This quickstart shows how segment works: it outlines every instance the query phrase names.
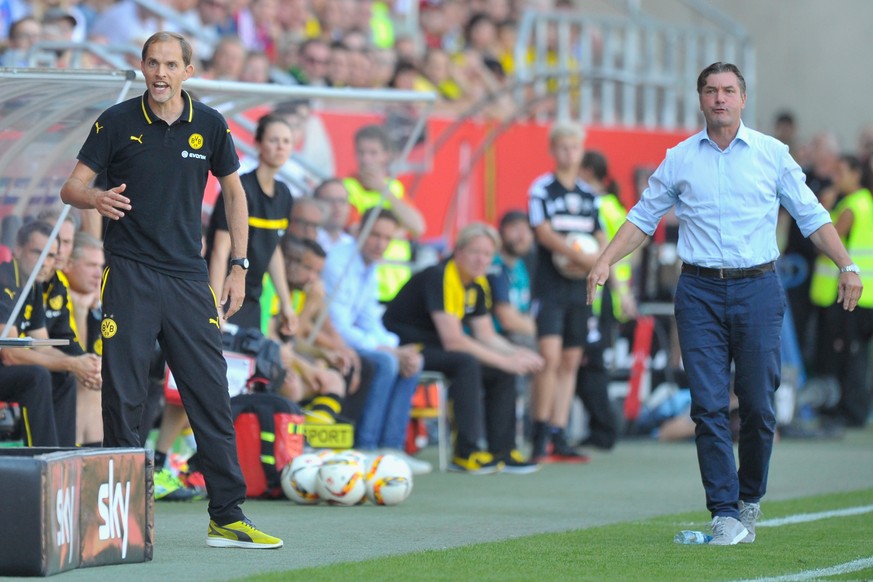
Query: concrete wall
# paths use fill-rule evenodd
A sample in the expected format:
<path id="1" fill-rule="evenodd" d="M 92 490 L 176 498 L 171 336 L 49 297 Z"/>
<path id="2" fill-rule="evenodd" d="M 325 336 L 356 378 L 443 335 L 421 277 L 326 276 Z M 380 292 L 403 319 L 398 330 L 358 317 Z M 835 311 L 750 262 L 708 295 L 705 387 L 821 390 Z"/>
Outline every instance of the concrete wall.
<path id="1" fill-rule="evenodd" d="M 873 0 L 709 0 L 710 5 L 732 18 L 748 30 L 757 50 L 757 77 L 748 90 L 755 93 L 757 100 L 757 120 L 746 119 L 747 124 L 766 132 L 771 131 L 775 112 L 784 109 L 792 109 L 798 121 L 799 140 L 803 142 L 820 130 L 834 130 L 844 151 L 856 150 L 860 128 L 873 123 L 873 76 L 869 62 L 870 46 L 873 39 Z M 641 0 L 643 11 L 665 21 L 692 22 L 704 20 L 689 11 L 683 3 L 660 0 Z"/>

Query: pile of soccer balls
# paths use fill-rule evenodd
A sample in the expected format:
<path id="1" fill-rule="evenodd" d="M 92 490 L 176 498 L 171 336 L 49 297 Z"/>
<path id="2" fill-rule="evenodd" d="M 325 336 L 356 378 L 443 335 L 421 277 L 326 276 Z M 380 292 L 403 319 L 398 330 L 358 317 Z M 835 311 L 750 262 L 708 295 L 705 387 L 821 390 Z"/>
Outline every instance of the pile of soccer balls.
<path id="1" fill-rule="evenodd" d="M 397 456 L 388 454 L 370 457 L 353 450 L 339 452 L 305 453 L 297 457 L 282 470 L 281 485 L 286 496 L 297 504 L 306 505 L 318 504 L 321 499 L 330 505 L 351 506 L 362 504 L 366 498 L 376 505 L 397 505 L 409 496 L 413 487 L 412 473 L 407 463 Z"/>

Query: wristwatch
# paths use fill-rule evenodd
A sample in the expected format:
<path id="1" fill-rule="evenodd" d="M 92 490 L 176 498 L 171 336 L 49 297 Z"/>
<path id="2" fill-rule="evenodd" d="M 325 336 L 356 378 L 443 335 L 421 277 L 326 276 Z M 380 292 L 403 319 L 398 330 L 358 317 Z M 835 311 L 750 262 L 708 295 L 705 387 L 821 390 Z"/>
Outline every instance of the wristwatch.
<path id="1" fill-rule="evenodd" d="M 245 257 L 241 258 L 232 258 L 229 263 L 231 267 L 236 266 L 240 266 L 244 270 L 249 270 L 249 260 Z"/>
<path id="2" fill-rule="evenodd" d="M 860 273 L 860 269 L 858 265 L 854 263 L 852 263 L 844 267 L 840 268 L 840 273 L 852 272 L 853 273 Z"/>

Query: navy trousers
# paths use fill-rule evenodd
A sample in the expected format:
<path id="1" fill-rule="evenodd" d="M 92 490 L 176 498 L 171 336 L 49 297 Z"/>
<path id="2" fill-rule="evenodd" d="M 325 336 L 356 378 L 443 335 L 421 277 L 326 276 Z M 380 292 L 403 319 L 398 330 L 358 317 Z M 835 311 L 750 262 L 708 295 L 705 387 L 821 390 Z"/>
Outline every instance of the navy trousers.
<path id="1" fill-rule="evenodd" d="M 780 382 L 781 360 L 780 335 L 785 307 L 784 291 L 775 271 L 757 277 L 727 280 L 684 274 L 680 278 L 675 297 L 675 311 L 682 354 L 691 389 L 692 403 L 691 414 L 696 426 L 696 442 L 699 466 L 708 508 L 712 516 L 730 516 L 738 519 L 738 501 L 758 502 L 766 491 L 769 464 L 776 425 L 773 399 Z M 729 403 L 733 365 L 734 391 L 739 403 L 740 430 L 738 451 L 739 467 L 735 459 L 729 417 Z"/>

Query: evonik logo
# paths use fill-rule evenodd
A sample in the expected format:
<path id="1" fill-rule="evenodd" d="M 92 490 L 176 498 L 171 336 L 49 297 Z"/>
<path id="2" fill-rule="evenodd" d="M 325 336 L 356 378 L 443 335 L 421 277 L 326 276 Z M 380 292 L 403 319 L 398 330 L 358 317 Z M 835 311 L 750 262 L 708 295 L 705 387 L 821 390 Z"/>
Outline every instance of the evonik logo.
<path id="1" fill-rule="evenodd" d="M 58 548 L 68 543 L 72 546 L 74 540 L 75 530 L 74 524 L 75 486 L 71 486 L 62 489 L 58 489 L 56 497 L 56 513 L 58 528 L 56 539 Z M 71 550 L 68 554 L 68 563 L 72 562 L 73 553 Z"/>
<path id="2" fill-rule="evenodd" d="M 190 152 L 184 149 L 181 153 L 182 158 L 193 158 L 202 160 L 206 160 L 207 158 L 205 155 L 193 152 Z"/>
<path id="3" fill-rule="evenodd" d="M 117 539 L 122 539 L 122 545 L 121 558 L 125 560 L 128 544 L 130 488 L 130 480 L 126 482 L 125 490 L 121 488 L 123 483 L 114 481 L 114 461 L 110 458 L 108 481 L 100 485 L 98 492 L 98 511 L 103 523 L 98 529 L 98 536 L 100 540 Z"/>

